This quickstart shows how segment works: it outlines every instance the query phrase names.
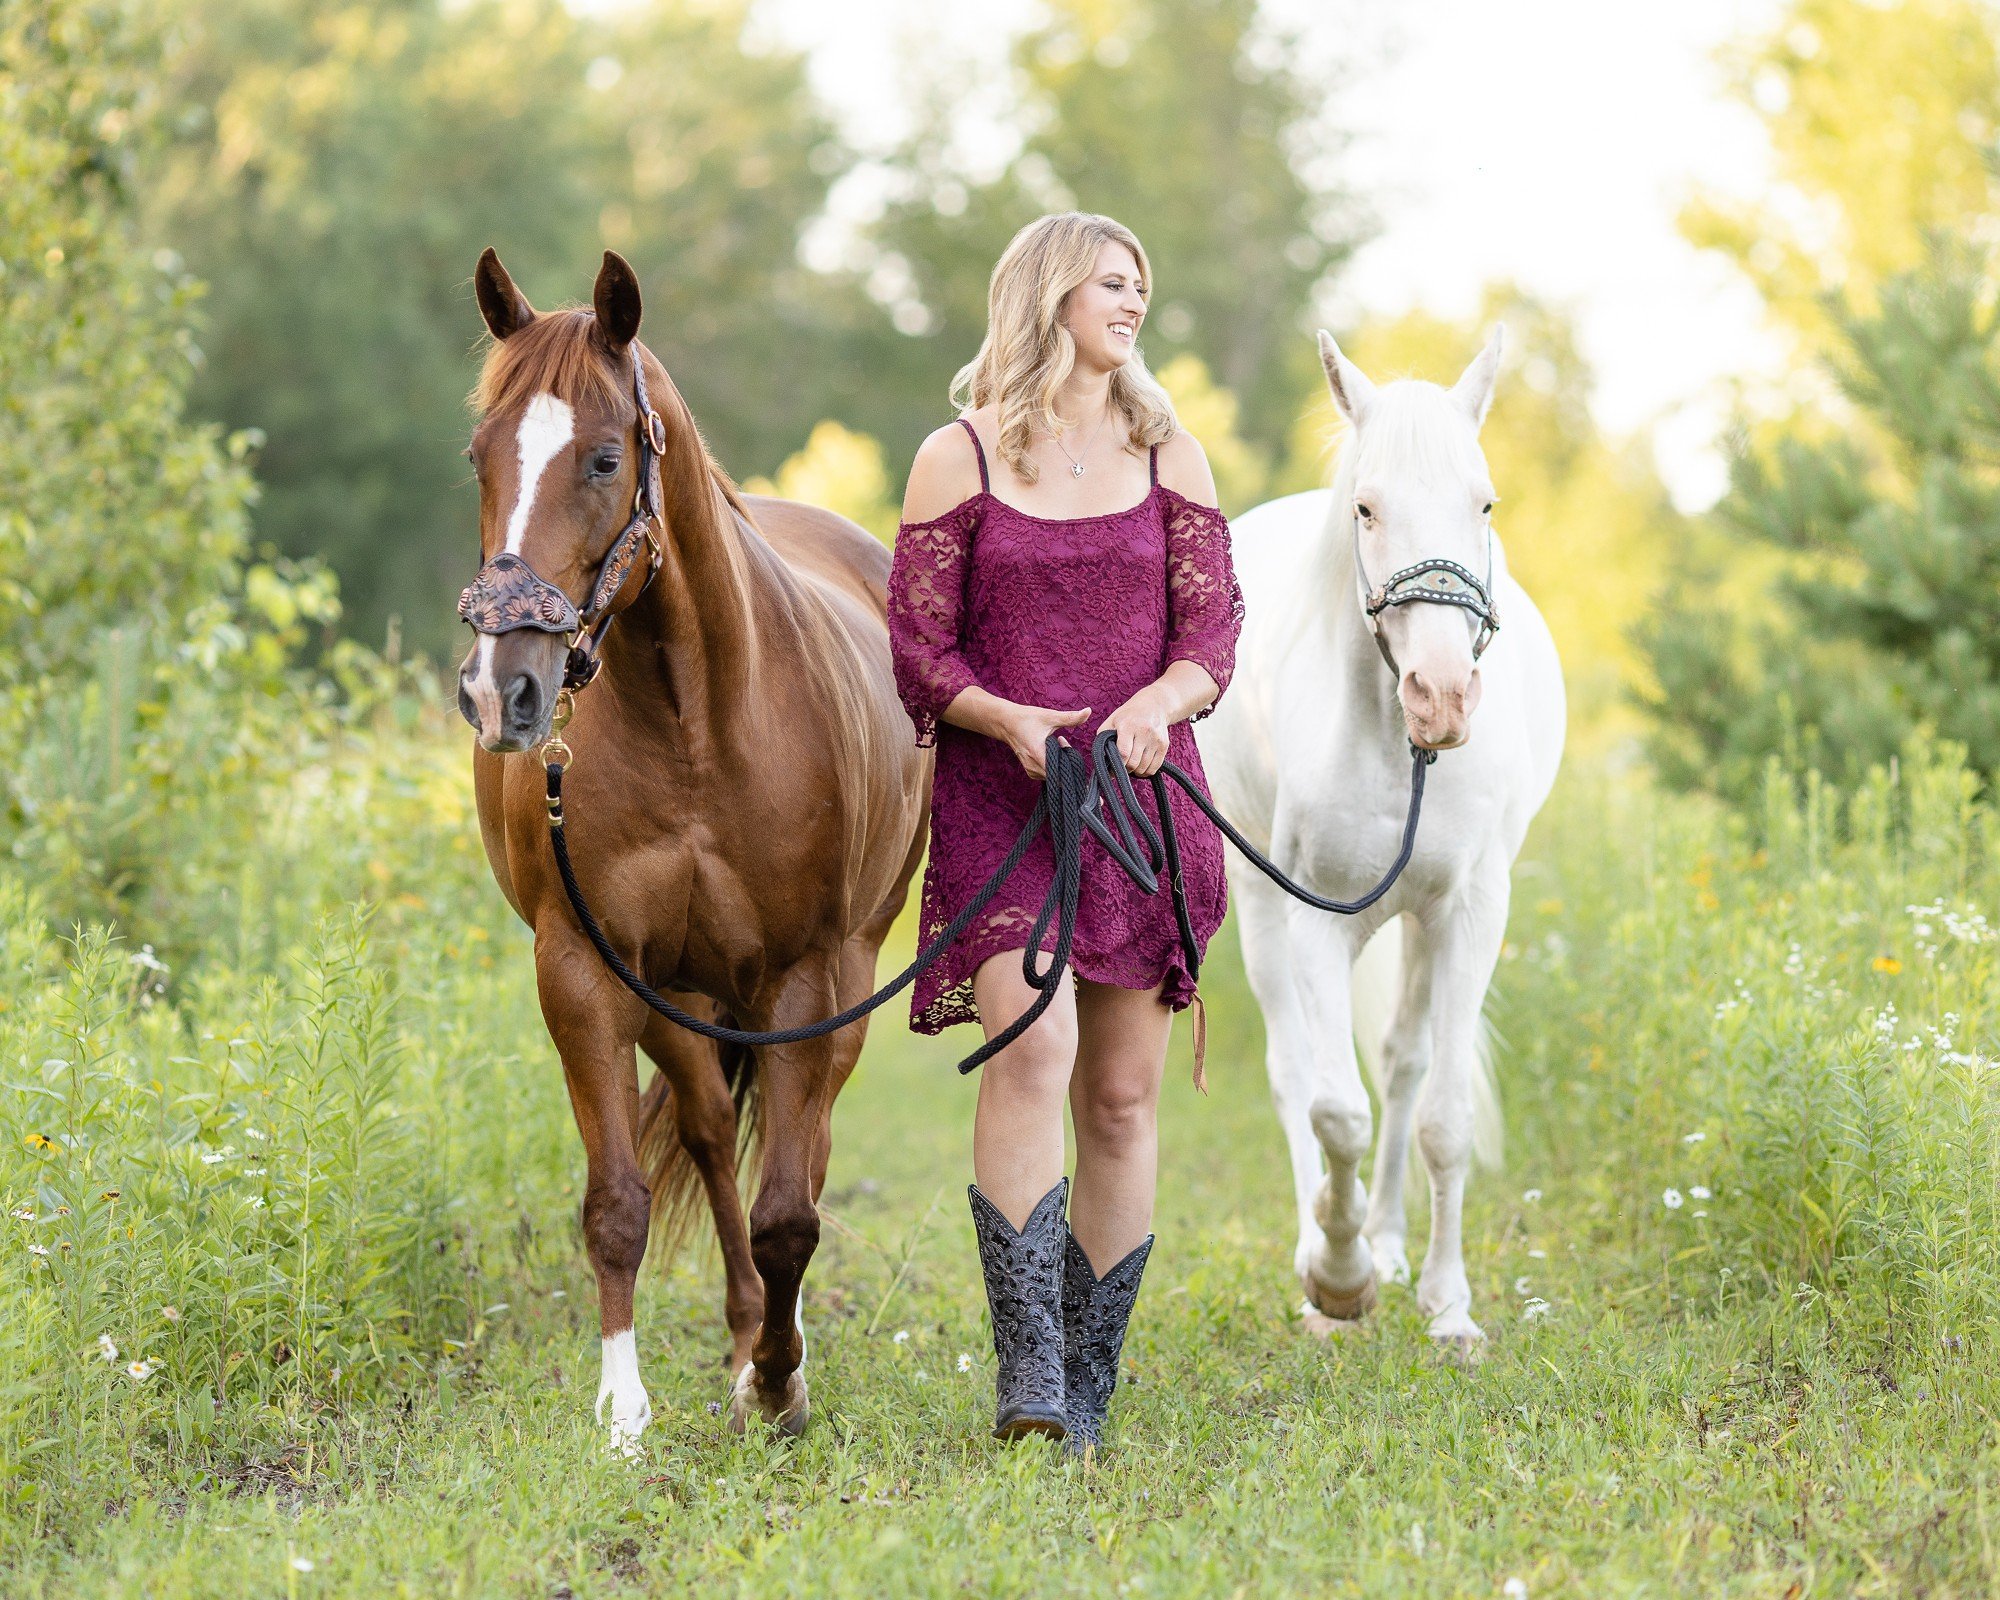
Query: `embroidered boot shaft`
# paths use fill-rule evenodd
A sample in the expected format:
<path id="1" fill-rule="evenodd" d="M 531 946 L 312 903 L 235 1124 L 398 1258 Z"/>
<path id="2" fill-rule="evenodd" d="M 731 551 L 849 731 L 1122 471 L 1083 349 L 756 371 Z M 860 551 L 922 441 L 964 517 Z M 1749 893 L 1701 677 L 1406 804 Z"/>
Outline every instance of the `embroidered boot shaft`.
<path id="1" fill-rule="evenodd" d="M 1063 1290 L 1064 1373 L 1067 1404 L 1067 1446 L 1072 1453 L 1082 1454 L 1098 1444 L 1117 1379 L 1123 1343 L 1154 1237 L 1150 1235 L 1099 1279 L 1095 1275 L 1085 1252 L 1065 1227 Z"/>
<path id="2" fill-rule="evenodd" d="M 968 1188 L 992 1319 L 997 1362 L 995 1438 L 1011 1439 L 1035 1433 L 1061 1440 L 1065 1432 L 1062 1248 L 1067 1231 L 1064 1215 L 1068 1184 L 1066 1177 L 1038 1202 L 1019 1232 L 975 1185 Z"/>

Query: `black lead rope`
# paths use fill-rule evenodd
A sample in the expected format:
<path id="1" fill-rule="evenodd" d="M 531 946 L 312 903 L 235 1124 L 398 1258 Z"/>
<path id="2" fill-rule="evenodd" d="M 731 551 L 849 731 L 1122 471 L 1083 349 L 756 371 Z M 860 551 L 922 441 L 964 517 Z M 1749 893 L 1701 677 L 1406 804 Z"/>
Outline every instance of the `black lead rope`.
<path id="1" fill-rule="evenodd" d="M 649 1008 L 682 1028 L 718 1042 L 757 1046 L 789 1044 L 825 1036 L 868 1015 L 908 986 L 968 929 L 1014 873 L 1045 826 L 1049 834 L 1055 869 L 1023 952 L 1023 974 L 1037 997 L 1019 1017 L 960 1062 L 959 1072 L 969 1074 L 1023 1034 L 1050 1006 L 1069 967 L 1080 891 L 1082 834 L 1088 830 L 1143 892 L 1157 893 L 1163 871 L 1168 879 L 1182 951 L 1192 981 L 1198 977 L 1201 952 L 1192 928 L 1167 780 L 1172 780 L 1246 858 L 1288 894 L 1320 910 L 1351 916 L 1373 905 L 1393 886 L 1413 854 L 1427 771 L 1438 753 L 1412 746 L 1411 794 L 1399 855 L 1381 881 L 1355 901 L 1327 900 L 1291 880 L 1224 818 L 1191 776 L 1170 761 L 1149 778 L 1160 822 L 1157 828 L 1140 805 L 1131 776 L 1117 752 L 1115 731 L 1100 731 L 1088 760 L 1053 734 L 1047 740 L 1042 794 L 1007 856 L 949 925 L 932 938 L 888 985 L 838 1014 L 816 1022 L 778 1030 L 747 1030 L 705 1021 L 675 1006 L 637 975 L 614 948 L 583 897 L 568 850 L 562 799 L 563 763 L 546 764 L 551 844 L 568 900 L 584 932 L 612 972 Z M 1044 966 L 1037 966 L 1041 947 L 1053 921 L 1056 940 Z"/>

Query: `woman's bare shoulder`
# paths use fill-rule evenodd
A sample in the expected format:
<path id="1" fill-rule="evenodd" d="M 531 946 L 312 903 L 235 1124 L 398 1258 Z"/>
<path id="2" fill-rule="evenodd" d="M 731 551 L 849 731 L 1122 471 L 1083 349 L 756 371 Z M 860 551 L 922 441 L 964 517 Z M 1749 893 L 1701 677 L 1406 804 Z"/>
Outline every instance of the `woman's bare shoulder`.
<path id="1" fill-rule="evenodd" d="M 905 523 L 921 523 L 937 519 L 979 493 L 981 485 L 976 455 L 964 428 L 955 421 L 932 431 L 919 447 L 914 457 L 906 489 L 902 518 Z"/>
<path id="2" fill-rule="evenodd" d="M 1210 507 L 1218 505 L 1218 496 L 1212 472 L 1206 454 L 1197 438 L 1183 427 L 1158 448 L 1159 473 L 1162 484 L 1186 500 Z"/>

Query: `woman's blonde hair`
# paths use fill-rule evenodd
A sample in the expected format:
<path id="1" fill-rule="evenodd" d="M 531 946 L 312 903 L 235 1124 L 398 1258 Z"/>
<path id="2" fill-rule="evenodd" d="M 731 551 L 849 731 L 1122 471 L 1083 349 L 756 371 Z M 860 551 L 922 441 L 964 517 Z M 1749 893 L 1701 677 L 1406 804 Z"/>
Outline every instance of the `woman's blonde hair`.
<path id="1" fill-rule="evenodd" d="M 1054 404 L 1076 361 L 1076 345 L 1061 319 L 1069 293 L 1089 279 L 1102 246 L 1117 242 L 1131 251 L 1149 291 L 1153 281 L 1146 255 L 1134 233 L 1110 217 L 1091 213 L 1070 212 L 1047 215 L 1020 229 L 994 268 L 989 287 L 989 327 L 976 357 L 954 377 L 950 396 L 963 413 L 992 403 L 996 410 L 999 452 L 1018 477 L 1032 484 L 1039 472 L 1028 454 L 1037 424 L 1053 435 L 1065 425 Z M 1178 429 L 1172 403 L 1135 348 L 1131 359 L 1110 376 L 1110 401 L 1126 418 L 1128 443 L 1135 451 L 1167 442 Z"/>

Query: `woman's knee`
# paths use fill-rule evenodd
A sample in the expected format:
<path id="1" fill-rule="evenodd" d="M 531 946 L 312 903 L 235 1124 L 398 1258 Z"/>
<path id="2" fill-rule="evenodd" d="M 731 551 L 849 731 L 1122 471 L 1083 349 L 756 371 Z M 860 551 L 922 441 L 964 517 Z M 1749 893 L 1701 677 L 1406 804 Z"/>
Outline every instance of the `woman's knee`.
<path id="1" fill-rule="evenodd" d="M 986 1064 L 983 1071 L 999 1090 L 1011 1098 L 1046 1101 L 1059 1105 L 1068 1092 L 1076 1056 L 1075 1031 L 1051 1012 Z"/>
<path id="2" fill-rule="evenodd" d="M 1150 1137 L 1156 1125 L 1160 1082 L 1159 1069 L 1151 1062 L 1129 1064 L 1121 1069 L 1080 1076 L 1071 1088 L 1071 1105 L 1079 1139 L 1101 1147 L 1121 1148 Z"/>

